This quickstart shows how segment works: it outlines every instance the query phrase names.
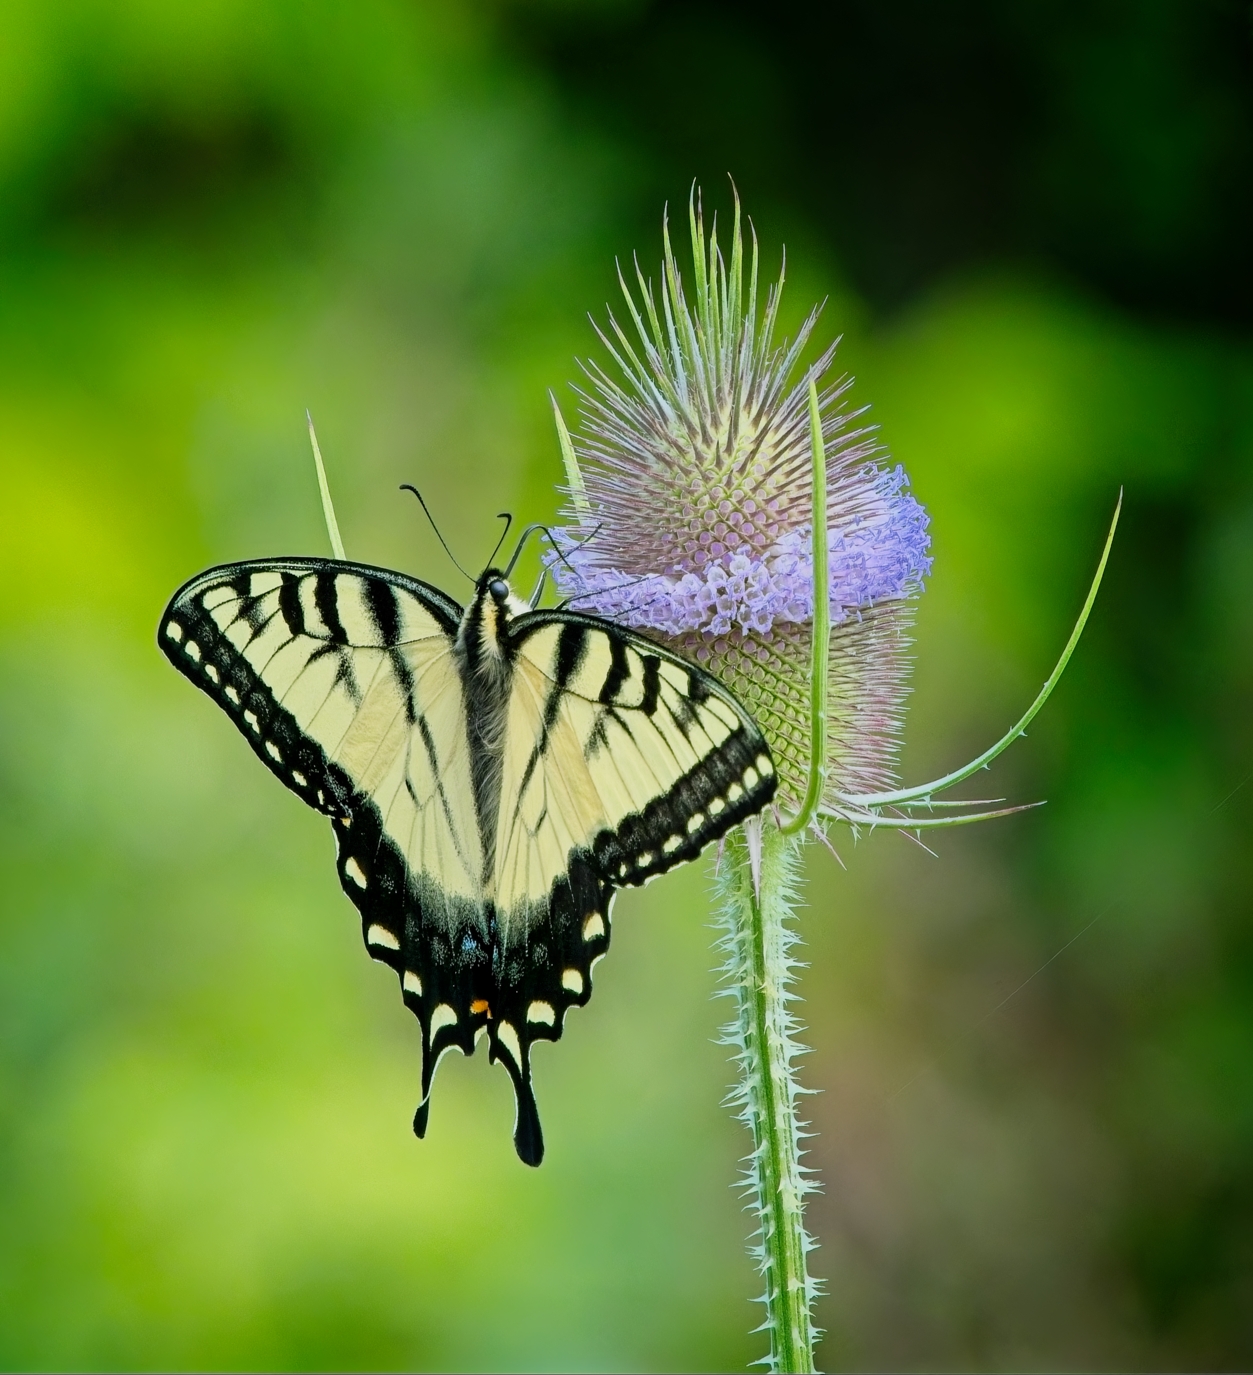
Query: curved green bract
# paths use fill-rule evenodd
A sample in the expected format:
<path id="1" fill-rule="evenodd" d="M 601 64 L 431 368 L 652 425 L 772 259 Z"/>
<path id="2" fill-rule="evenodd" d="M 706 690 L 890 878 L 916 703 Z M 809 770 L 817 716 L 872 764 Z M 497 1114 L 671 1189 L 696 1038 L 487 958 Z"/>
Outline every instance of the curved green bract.
<path id="1" fill-rule="evenodd" d="M 570 435 L 556 399 L 550 389 L 549 396 L 552 407 L 568 489 L 577 512 L 583 517 L 590 509 L 584 483 Z"/>
<path id="2" fill-rule="evenodd" d="M 814 602 L 811 674 L 810 768 L 806 793 L 796 817 L 779 824 L 784 835 L 794 835 L 804 830 L 816 816 L 824 795 L 826 779 L 826 728 L 829 679 L 830 614 L 828 592 L 827 506 L 826 465 L 819 398 L 815 381 L 811 378 L 809 384 L 809 406 L 813 463 L 813 516 L 812 547 Z"/>
<path id="3" fill-rule="evenodd" d="M 1058 662 L 1036 698 L 1023 716 L 998 742 L 968 764 L 939 779 L 904 789 L 874 794 L 851 795 L 837 794 L 838 799 L 852 807 L 872 808 L 929 800 L 931 794 L 943 791 L 961 782 L 989 764 L 1025 733 L 1028 726 L 1043 707 L 1059 681 L 1077 646 L 1095 602 L 1109 558 L 1121 510 L 1123 494 L 1121 489 L 1100 560 L 1081 612 Z M 1007 814 L 1003 811 L 964 817 L 911 824 L 959 824 L 969 821 Z M 848 819 L 841 813 L 831 812 L 840 819 Z M 888 824 L 885 820 L 875 824 Z"/>
<path id="4" fill-rule="evenodd" d="M 1039 801 L 990 811 L 942 817 L 886 816 L 873 812 L 855 814 L 824 808 L 821 814 L 829 819 L 841 821 L 853 827 L 864 826 L 868 829 L 885 828 L 909 830 L 934 829 L 969 824 L 1002 817 L 1043 806 L 1045 802 Z"/>
<path id="5" fill-rule="evenodd" d="M 336 559 L 343 561 L 346 557 L 333 506 L 320 449 L 311 415 L 307 409 L 306 415 L 326 526 L 333 554 Z"/>

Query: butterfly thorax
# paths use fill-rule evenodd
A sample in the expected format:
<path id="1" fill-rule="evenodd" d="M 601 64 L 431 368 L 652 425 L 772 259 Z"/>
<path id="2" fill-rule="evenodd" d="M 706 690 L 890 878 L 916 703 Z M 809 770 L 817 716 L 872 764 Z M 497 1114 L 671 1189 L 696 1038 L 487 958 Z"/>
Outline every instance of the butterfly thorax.
<path id="1" fill-rule="evenodd" d="M 462 616 L 456 639 L 456 651 L 466 673 L 478 677 L 501 677 L 507 680 L 510 655 L 508 628 L 512 618 L 533 609 L 513 594 L 509 583 L 498 570 L 490 568 L 479 577 L 474 597 Z"/>

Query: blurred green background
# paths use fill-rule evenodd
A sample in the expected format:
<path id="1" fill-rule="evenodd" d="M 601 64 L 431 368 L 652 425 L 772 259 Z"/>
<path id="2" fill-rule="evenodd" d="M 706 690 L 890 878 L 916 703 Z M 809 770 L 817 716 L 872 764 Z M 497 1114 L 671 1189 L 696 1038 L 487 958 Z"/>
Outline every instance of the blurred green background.
<path id="1" fill-rule="evenodd" d="M 1007 727 L 1043 679 L 1078 607 L 1120 484 L 1127 504 L 1105 591 L 1072 669 L 1036 729 L 968 795 L 1048 798 L 1046 809 L 934 839 L 935 858 L 900 836 L 834 837 L 848 871 L 814 853 L 805 916 L 813 1155 L 826 1189 L 813 1203 L 826 1368 L 1248 1368 L 1253 1358 L 1253 121 L 1249 10 L 1244 0 L 839 0 L 831 4 L 734 0 L 261 0 L 2 0 L 0 25 L 0 1363 L 8 1368 L 740 1368 L 763 1351 L 734 1180 L 746 1142 L 719 1103 L 728 1081 L 700 865 L 624 899 L 595 1000 L 535 1068 L 550 1154 L 538 1173 L 515 1162 L 508 1080 L 482 1056 L 443 1064 L 427 1142 L 412 1139 L 418 1033 L 334 881 L 330 830 L 261 771 L 227 722 L 158 658 L 153 627 L 177 583 L 211 562 L 326 549 L 302 417 L 317 418 L 349 554 L 459 586 L 399 482 L 418 481 L 464 562 L 486 558 L 501 509 L 550 517 L 560 468 L 544 392 L 564 389 L 632 250 L 655 273 L 662 204 L 681 205 L 694 177 L 725 213 L 733 174 L 772 268 L 788 245 L 788 322 L 826 296 L 823 326 L 933 517 L 935 577 L 919 605 L 916 683 L 903 766 L 912 781 L 959 764 Z"/>

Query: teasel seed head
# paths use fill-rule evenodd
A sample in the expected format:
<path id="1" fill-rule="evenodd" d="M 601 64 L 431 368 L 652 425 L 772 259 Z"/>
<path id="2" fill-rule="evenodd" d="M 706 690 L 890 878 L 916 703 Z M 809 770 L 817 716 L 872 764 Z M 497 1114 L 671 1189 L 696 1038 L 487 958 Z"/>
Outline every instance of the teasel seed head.
<path id="1" fill-rule="evenodd" d="M 818 385 L 827 467 L 828 593 L 831 621 L 827 786 L 831 794 L 872 792 L 891 783 L 906 697 L 911 606 L 930 570 L 928 519 L 900 466 L 885 467 L 883 448 L 847 400 L 852 378 L 831 378 L 836 342 L 796 375 L 821 309 L 815 306 L 792 341 L 774 344 L 783 274 L 758 302 L 758 246 L 753 233 L 747 269 L 737 197 L 728 262 L 718 244 L 716 221 L 706 237 L 699 196 L 694 192 L 689 208 L 694 272 L 689 298 L 664 225 L 662 288 L 657 292 L 635 263 L 635 291 L 619 272 L 630 329 L 610 313 L 607 329 L 596 328 L 618 375 L 588 361 L 580 394 L 582 423 L 572 442 L 579 470 L 548 562 L 559 588 L 574 606 L 638 630 L 707 669 L 730 687 L 755 716 L 775 752 L 782 803 L 794 808 L 805 790 L 809 764 L 811 638 L 813 611 L 810 380 Z"/>

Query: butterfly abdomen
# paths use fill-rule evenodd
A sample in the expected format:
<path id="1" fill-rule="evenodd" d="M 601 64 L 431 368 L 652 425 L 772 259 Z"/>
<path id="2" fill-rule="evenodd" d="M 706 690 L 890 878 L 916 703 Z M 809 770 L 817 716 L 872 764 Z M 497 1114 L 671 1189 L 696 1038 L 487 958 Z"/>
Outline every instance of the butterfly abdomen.
<path id="1" fill-rule="evenodd" d="M 496 821 L 499 812 L 512 666 L 507 639 L 508 610 L 502 599 L 491 594 L 492 578 L 485 574 L 479 581 L 475 598 L 466 610 L 458 630 L 454 650 L 465 700 L 467 741 L 475 807 L 483 853 L 482 885 L 487 894 L 494 892 Z"/>

